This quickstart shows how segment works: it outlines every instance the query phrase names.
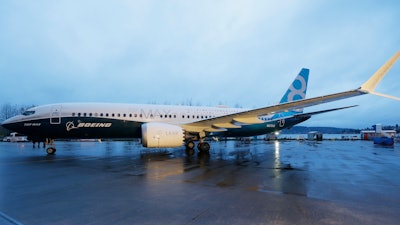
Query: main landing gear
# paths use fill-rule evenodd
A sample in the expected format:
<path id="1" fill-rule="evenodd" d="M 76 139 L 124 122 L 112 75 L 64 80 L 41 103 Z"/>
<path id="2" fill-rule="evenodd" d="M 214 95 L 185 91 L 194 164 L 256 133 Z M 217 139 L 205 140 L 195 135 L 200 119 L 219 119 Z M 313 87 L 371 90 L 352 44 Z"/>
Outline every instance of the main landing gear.
<path id="1" fill-rule="evenodd" d="M 210 144 L 207 142 L 200 142 L 197 147 L 198 147 L 198 149 L 200 152 L 209 153 L 210 148 Z"/>
<path id="2" fill-rule="evenodd" d="M 205 154 L 209 154 L 210 146 L 210 144 L 208 142 L 200 141 L 197 146 L 199 153 Z M 195 143 L 191 140 L 190 140 L 186 142 L 186 153 L 191 156 L 192 155 L 194 155 L 195 151 L 194 149 L 195 145 Z"/>

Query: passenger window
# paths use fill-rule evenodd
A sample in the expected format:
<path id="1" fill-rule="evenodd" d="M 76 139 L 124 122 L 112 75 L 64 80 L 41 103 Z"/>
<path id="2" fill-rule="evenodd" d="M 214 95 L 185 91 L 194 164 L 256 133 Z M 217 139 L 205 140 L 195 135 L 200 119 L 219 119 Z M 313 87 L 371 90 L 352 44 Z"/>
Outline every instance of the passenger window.
<path id="1" fill-rule="evenodd" d="M 113 117 L 116 115 L 113 113 L 112 116 Z"/>
<path id="2" fill-rule="evenodd" d="M 84 113 L 83 116 L 86 117 L 87 115 L 87 113 Z"/>

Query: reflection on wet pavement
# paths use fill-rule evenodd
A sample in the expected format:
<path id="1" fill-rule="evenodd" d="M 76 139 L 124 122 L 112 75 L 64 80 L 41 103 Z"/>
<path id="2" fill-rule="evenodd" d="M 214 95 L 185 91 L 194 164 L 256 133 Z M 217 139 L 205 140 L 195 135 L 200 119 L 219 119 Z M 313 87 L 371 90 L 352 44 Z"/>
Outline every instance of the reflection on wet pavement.
<path id="1" fill-rule="evenodd" d="M 252 143 L 243 143 L 239 141 L 213 142 L 210 154 L 197 154 L 188 157 L 183 148 L 169 149 L 143 149 L 137 141 L 121 142 L 57 142 L 57 154 L 52 156 L 45 155 L 45 150 L 25 143 L 0 143 L 0 211 L 27 224 L 42 224 L 63 220 L 67 223 L 73 223 L 92 213 L 91 220 L 84 221 L 106 224 L 110 223 L 161 223 L 163 216 L 174 215 L 169 221 L 174 224 L 190 223 L 236 224 L 227 222 L 263 223 L 266 218 L 276 223 L 289 224 L 294 221 L 302 223 L 318 223 L 323 222 L 372 224 L 396 221 L 400 218 L 396 213 L 399 209 L 400 198 L 398 191 L 400 180 L 397 174 L 400 163 L 400 150 L 398 146 L 391 148 L 382 148 L 375 146 L 370 142 L 358 141 L 334 141 L 312 142 L 282 141 L 256 141 Z M 47 219 L 35 217 L 40 211 L 49 210 L 50 205 L 59 214 L 49 214 Z M 101 220 L 103 213 L 111 211 L 112 219 Z M 344 221 L 333 216 L 332 212 L 338 212 L 343 216 Z M 145 217 L 157 207 L 156 216 Z M 234 218 L 225 220 L 220 220 L 227 213 Z M 217 207 L 225 208 L 225 212 L 221 213 Z M 263 215 L 262 210 L 270 211 L 267 215 Z M 112 204 L 112 210 L 106 204 Z M 247 212 L 250 208 L 255 211 Z"/>

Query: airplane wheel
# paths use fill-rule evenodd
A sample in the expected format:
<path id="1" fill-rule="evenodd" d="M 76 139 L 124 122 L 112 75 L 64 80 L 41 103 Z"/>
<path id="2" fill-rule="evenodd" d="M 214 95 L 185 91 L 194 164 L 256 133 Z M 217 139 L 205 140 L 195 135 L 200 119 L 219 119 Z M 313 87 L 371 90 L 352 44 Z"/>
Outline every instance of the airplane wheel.
<path id="1" fill-rule="evenodd" d="M 193 141 L 188 141 L 186 144 L 186 148 L 190 149 L 194 149 L 195 145 Z"/>
<path id="2" fill-rule="evenodd" d="M 47 154 L 52 155 L 56 152 L 56 149 L 52 147 L 50 147 L 46 149 Z"/>
<path id="3" fill-rule="evenodd" d="M 199 143 L 198 146 L 199 151 L 202 152 L 209 152 L 210 148 L 210 146 L 208 142 L 202 142 L 204 143 Z"/>

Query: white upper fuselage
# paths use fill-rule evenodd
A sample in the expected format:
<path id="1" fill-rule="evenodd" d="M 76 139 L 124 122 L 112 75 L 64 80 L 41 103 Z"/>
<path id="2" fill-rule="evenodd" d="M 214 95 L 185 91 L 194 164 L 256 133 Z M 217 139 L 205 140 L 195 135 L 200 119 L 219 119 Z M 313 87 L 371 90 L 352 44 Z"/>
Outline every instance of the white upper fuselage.
<path id="1" fill-rule="evenodd" d="M 27 120 L 63 117 L 85 117 L 104 118 L 120 120 L 133 121 L 144 123 L 149 122 L 162 122 L 174 124 L 181 124 L 188 123 L 221 116 L 239 112 L 246 111 L 246 109 L 238 108 L 214 107 L 190 106 L 155 105 L 147 104 L 130 104 L 108 103 L 63 103 L 59 104 L 54 104 L 35 107 L 28 109 L 25 114 L 13 119 Z"/>

